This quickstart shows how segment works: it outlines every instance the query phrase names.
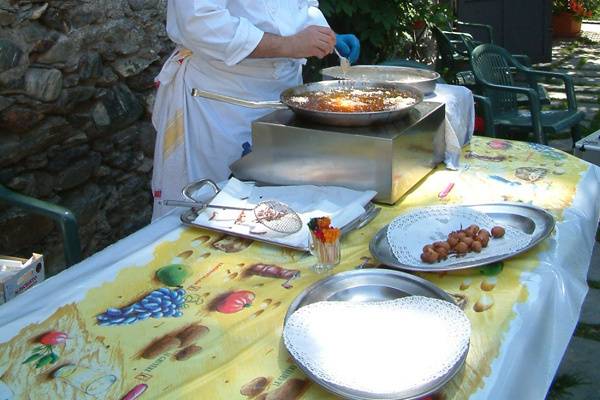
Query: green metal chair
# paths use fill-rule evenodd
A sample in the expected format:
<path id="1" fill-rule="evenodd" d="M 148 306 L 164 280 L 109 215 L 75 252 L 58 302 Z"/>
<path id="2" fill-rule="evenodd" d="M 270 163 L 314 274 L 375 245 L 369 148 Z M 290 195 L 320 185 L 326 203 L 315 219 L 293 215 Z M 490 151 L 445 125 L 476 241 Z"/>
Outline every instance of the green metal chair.
<path id="1" fill-rule="evenodd" d="M 436 64 L 436 71 L 442 75 L 448 81 L 453 84 L 459 84 L 467 86 L 475 86 L 475 81 L 471 72 L 469 63 L 470 53 L 466 47 L 463 36 L 468 35 L 458 32 L 442 31 L 438 26 L 432 26 L 431 28 L 438 47 L 438 58 Z"/>
<path id="2" fill-rule="evenodd" d="M 570 77 L 564 74 L 534 70 L 523 65 L 504 49 L 498 46 L 490 44 L 484 44 L 477 47 L 471 55 L 471 66 L 478 85 L 482 91 L 482 95 L 490 100 L 492 107 L 494 128 L 499 127 L 528 133 L 533 132 L 535 138 L 539 143 L 547 144 L 547 134 L 553 134 L 570 129 L 574 144 L 579 138 L 579 123 L 584 119 L 584 113 L 577 110 L 577 106 L 573 83 Z M 568 110 L 556 110 L 542 111 L 539 93 L 533 84 L 529 87 L 522 87 L 516 86 L 513 77 L 513 69 L 527 77 L 530 82 L 535 82 L 535 77 L 560 79 L 564 82 L 568 105 Z M 528 99 L 528 110 L 519 110 L 517 99 L 518 94 L 526 95 Z"/>
<path id="3" fill-rule="evenodd" d="M 432 27 L 434 35 L 438 44 L 439 60 L 439 64 L 436 69 L 441 74 L 445 72 L 447 79 L 454 84 L 458 84 L 469 87 L 474 93 L 481 93 L 470 67 L 469 60 L 472 52 L 481 42 L 476 41 L 470 34 L 461 32 L 443 31 L 436 27 Z M 521 76 L 514 68 L 512 71 L 515 76 L 515 86 L 530 87 L 535 87 L 540 96 L 540 100 L 542 104 L 550 104 L 550 98 L 545 88 L 534 78 L 529 78 Z M 513 55 L 513 57 L 527 67 L 531 67 L 531 59 L 526 55 Z M 481 24 L 473 24 L 469 23 L 468 25 L 485 27 L 489 32 L 488 36 L 493 40 L 492 27 Z M 526 97 L 519 95 L 518 100 L 519 104 L 527 104 L 528 101 Z M 467 23 L 462 23 L 462 25 L 467 25 Z"/>
<path id="4" fill-rule="evenodd" d="M 485 32 L 486 40 L 485 42 L 479 42 L 479 44 L 489 43 L 494 45 L 493 34 L 493 27 L 490 25 L 478 23 L 468 22 L 457 20 L 455 22 L 456 31 L 457 30 L 464 33 L 470 33 L 462 31 L 466 28 L 469 29 L 473 29 L 481 32 Z"/>
<path id="5" fill-rule="evenodd" d="M 489 25 L 477 23 L 459 21 L 455 21 L 456 27 L 455 33 L 461 33 L 460 39 L 462 40 L 465 50 L 470 54 L 478 45 L 485 44 L 494 44 L 493 33 L 493 27 Z M 468 32 L 460 31 L 466 28 L 485 32 L 486 41 L 478 41 Z M 528 67 L 532 66 L 531 60 L 529 56 L 522 54 L 512 54 L 516 59 L 524 65 Z"/>
<path id="6" fill-rule="evenodd" d="M 491 101 L 486 97 L 477 94 L 473 94 L 476 106 L 476 109 L 482 117 L 484 121 L 484 130 L 483 135 L 489 137 L 496 137 L 493 120 L 493 111 Z"/>
<path id="7" fill-rule="evenodd" d="M 63 238 L 63 242 L 65 261 L 68 267 L 82 260 L 81 246 L 78 231 L 78 225 L 75 216 L 70 210 L 51 203 L 46 202 L 11 191 L 0 185 L 0 200 L 34 213 L 45 216 L 54 220 L 59 226 Z"/>

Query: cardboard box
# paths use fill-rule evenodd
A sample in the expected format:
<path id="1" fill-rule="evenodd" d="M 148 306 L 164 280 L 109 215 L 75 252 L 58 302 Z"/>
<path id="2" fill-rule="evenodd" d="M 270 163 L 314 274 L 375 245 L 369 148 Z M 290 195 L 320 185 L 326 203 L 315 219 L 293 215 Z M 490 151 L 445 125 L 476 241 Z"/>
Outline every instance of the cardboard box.
<path id="1" fill-rule="evenodd" d="M 43 256 L 39 254 L 35 254 L 29 259 L 24 259 L 4 256 L 0 256 L 0 304 L 4 303 L 44 280 L 45 274 Z"/>
<path id="2" fill-rule="evenodd" d="M 574 151 L 574 155 L 578 157 L 596 165 L 600 166 L 600 130 L 599 130 L 580 140 L 576 143 Z"/>

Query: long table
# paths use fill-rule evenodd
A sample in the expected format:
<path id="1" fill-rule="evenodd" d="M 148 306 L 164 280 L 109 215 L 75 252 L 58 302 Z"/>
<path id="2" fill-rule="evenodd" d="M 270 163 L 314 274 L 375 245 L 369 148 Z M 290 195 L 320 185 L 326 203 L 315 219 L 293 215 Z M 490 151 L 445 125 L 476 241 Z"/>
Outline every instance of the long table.
<path id="1" fill-rule="evenodd" d="M 131 399 L 136 391 L 142 399 L 331 399 L 336 398 L 307 379 L 286 353 L 281 340 L 283 318 L 290 302 L 306 287 L 324 277 L 310 270 L 315 258 L 306 254 L 181 226 L 177 214 L 163 218 L 41 284 L 0 307 L 0 394 L 12 393 L 14 399 Z M 342 262 L 331 273 L 378 265 L 369 252 L 368 243 L 375 233 L 398 215 L 416 207 L 440 204 L 469 204 L 506 201 L 531 203 L 550 211 L 558 222 L 551 237 L 529 252 L 494 265 L 451 273 L 423 273 L 424 277 L 456 297 L 472 323 L 471 347 L 464 368 L 434 399 L 543 399 L 574 329 L 587 288 L 586 277 L 600 212 L 600 169 L 557 150 L 540 145 L 475 137 L 464 150 L 460 171 L 448 171 L 441 166 L 394 206 L 386 206 L 372 224 L 345 237 L 342 243 Z M 156 270 L 170 264 L 184 264 L 191 272 L 178 292 L 156 280 Z M 121 318 L 118 309 L 136 304 L 151 311 L 135 319 Z M 174 311 L 157 313 L 155 297 L 160 293 L 172 296 L 168 303 L 178 305 Z M 265 266 L 277 266 L 269 276 L 264 276 Z M 284 278 L 294 274 L 298 276 L 289 282 Z M 153 293 L 153 299 L 138 302 Z"/>

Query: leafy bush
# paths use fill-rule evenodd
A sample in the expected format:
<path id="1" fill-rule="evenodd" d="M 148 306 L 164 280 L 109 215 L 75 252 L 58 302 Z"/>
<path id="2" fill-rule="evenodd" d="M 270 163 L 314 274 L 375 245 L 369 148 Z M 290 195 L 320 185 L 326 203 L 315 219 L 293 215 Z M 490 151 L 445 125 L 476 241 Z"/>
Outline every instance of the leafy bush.
<path id="1" fill-rule="evenodd" d="M 408 57 L 414 58 L 415 48 L 424 36 L 421 29 L 427 25 L 436 25 L 446 27 L 453 18 L 450 7 L 435 0 L 320 0 L 320 7 L 334 31 L 341 33 L 353 33 L 361 40 L 361 54 L 358 64 L 374 64 L 396 56 Z M 305 78 L 312 80 L 319 79 L 315 74 L 322 68 L 329 65 L 337 65 L 338 61 L 334 56 L 322 61 L 312 59 L 306 69 Z"/>
<path id="2" fill-rule="evenodd" d="M 351 32 L 358 36 L 362 43 L 361 61 L 377 62 L 401 52 L 413 39 L 412 33 L 414 29 L 424 22 L 429 24 L 442 25 L 447 24 L 450 19 L 451 12 L 447 6 L 440 4 L 434 0 L 372 0 L 368 1 L 360 0 L 320 0 L 320 7 L 328 19 L 333 29 L 337 32 Z"/>

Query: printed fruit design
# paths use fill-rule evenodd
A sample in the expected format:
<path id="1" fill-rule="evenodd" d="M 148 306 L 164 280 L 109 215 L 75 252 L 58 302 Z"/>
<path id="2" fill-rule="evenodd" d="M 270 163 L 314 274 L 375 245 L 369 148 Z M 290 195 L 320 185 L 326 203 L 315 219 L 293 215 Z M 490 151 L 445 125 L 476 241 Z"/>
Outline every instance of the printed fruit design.
<path id="1" fill-rule="evenodd" d="M 61 344 L 65 343 L 69 336 L 65 333 L 57 331 L 52 331 L 45 334 L 41 337 L 39 342 L 42 344 L 47 345 L 54 345 Z"/>
<path id="2" fill-rule="evenodd" d="M 218 250 L 222 251 L 226 253 L 237 253 L 242 251 L 249 247 L 252 243 L 252 241 L 247 239 L 240 238 L 226 235 L 221 238 L 212 244 L 212 247 Z"/>
<path id="3" fill-rule="evenodd" d="M 264 391 L 267 386 L 271 383 L 271 379 L 264 377 L 258 377 L 243 385 L 240 389 L 240 393 L 244 396 L 251 397 L 255 397 Z"/>
<path id="4" fill-rule="evenodd" d="M 175 352 L 174 359 L 178 361 L 183 361 L 187 360 L 200 352 L 203 348 L 195 344 L 199 339 L 208 333 L 210 329 L 203 325 L 192 324 L 182 329 L 170 332 L 162 337 L 154 339 L 151 343 L 142 350 L 140 357 L 149 360 L 153 359 L 168 351 Z"/>
<path id="5" fill-rule="evenodd" d="M 244 276 L 259 276 L 273 278 L 285 279 L 285 282 L 281 284 L 284 288 L 288 289 L 292 287 L 290 283 L 292 280 L 297 278 L 301 275 L 299 270 L 294 270 L 286 269 L 276 265 L 272 265 L 259 263 L 251 266 L 244 271 Z"/>
<path id="6" fill-rule="evenodd" d="M 287 380 L 280 386 L 266 393 L 262 393 L 257 397 L 254 398 L 257 400 L 295 400 L 300 398 L 307 389 L 311 382 L 305 379 L 292 378 Z"/>
<path id="7" fill-rule="evenodd" d="M 51 331 L 44 334 L 39 340 L 40 346 L 35 347 L 33 350 L 33 354 L 23 361 L 23 364 L 31 363 L 35 361 L 35 367 L 40 368 L 50 364 L 54 364 L 60 358 L 54 351 L 53 346 L 66 343 L 68 336 L 66 333 L 57 331 Z"/>
<path id="8" fill-rule="evenodd" d="M 147 390 L 148 386 L 147 384 L 138 384 L 120 399 L 123 400 L 134 400 L 140 397 Z"/>
<path id="9" fill-rule="evenodd" d="M 488 146 L 493 149 L 498 150 L 507 150 L 511 148 L 512 144 L 509 142 L 502 140 L 492 140 L 487 143 Z"/>
<path id="10" fill-rule="evenodd" d="M 183 314 L 181 310 L 185 305 L 185 289 L 172 290 L 168 288 L 161 288 L 150 293 L 141 300 L 123 308 L 110 308 L 104 313 L 97 315 L 98 324 L 104 326 L 130 324 L 150 318 L 175 317 L 181 317 Z"/>
<path id="11" fill-rule="evenodd" d="M 515 170 L 515 176 L 520 179 L 525 181 L 532 182 L 532 183 L 538 181 L 542 179 L 547 175 L 548 171 L 546 168 L 536 167 L 520 167 Z"/>
<path id="12" fill-rule="evenodd" d="M 487 276 L 495 276 L 501 273 L 505 265 L 501 262 L 495 262 L 497 263 L 487 264 L 485 267 L 480 269 L 479 271 L 482 275 Z"/>
<path id="13" fill-rule="evenodd" d="M 255 294 L 250 291 L 243 290 L 231 293 L 221 300 L 215 309 L 219 312 L 229 314 L 238 312 L 252 305 L 252 302 L 255 298 Z"/>
<path id="14" fill-rule="evenodd" d="M 183 264 L 172 264 L 163 267 L 157 270 L 156 275 L 157 279 L 162 283 L 168 286 L 181 286 L 186 278 L 192 275 L 191 274 L 190 268 Z"/>

